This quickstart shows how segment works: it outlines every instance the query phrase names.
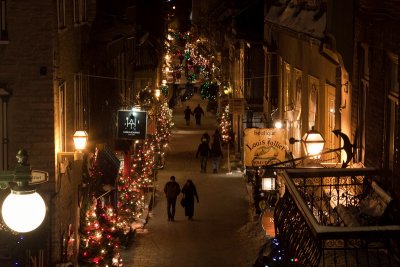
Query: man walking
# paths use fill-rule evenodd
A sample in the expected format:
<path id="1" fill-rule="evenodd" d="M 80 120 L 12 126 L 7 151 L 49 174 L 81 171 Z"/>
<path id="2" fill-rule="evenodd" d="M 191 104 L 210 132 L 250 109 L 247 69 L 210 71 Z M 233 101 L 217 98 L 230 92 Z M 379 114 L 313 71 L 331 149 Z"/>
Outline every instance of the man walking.
<path id="1" fill-rule="evenodd" d="M 198 106 L 194 109 L 193 113 L 196 121 L 196 125 L 200 126 L 201 124 L 201 118 L 202 114 L 203 116 L 205 115 L 203 110 L 200 105 L 199 103 Z"/>
<path id="2" fill-rule="evenodd" d="M 187 107 L 184 111 L 184 116 L 186 123 L 187 126 L 191 125 L 190 124 L 190 119 L 193 114 L 189 106 L 187 106 Z"/>
<path id="3" fill-rule="evenodd" d="M 181 190 L 179 185 L 175 180 L 175 176 L 171 176 L 169 181 L 165 184 L 164 191 L 165 194 L 167 199 L 167 207 L 168 221 L 174 221 L 176 202 L 177 196 L 180 194 Z"/>
<path id="4" fill-rule="evenodd" d="M 196 157 L 197 159 L 200 154 L 200 158 L 201 172 L 204 173 L 206 172 L 207 165 L 207 161 L 211 151 L 209 145 L 206 138 L 202 138 L 202 142 L 199 145 L 196 153 Z"/>

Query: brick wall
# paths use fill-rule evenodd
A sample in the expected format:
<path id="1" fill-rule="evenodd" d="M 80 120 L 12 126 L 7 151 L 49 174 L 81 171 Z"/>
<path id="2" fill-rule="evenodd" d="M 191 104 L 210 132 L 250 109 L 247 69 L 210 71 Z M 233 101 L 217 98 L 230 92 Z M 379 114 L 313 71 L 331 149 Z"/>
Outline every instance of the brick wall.
<path id="1" fill-rule="evenodd" d="M 386 122 L 388 115 L 388 86 L 386 80 L 388 69 L 388 52 L 398 54 L 400 50 L 400 30 L 397 26 L 400 13 L 400 8 L 399 1 L 386 1 L 382 3 L 371 0 L 361 0 L 359 4 L 356 21 L 355 36 L 355 50 L 359 49 L 360 42 L 366 44 L 369 48 L 369 61 L 370 75 L 369 88 L 367 96 L 366 116 L 366 133 L 365 164 L 370 167 L 385 167 L 385 157 L 388 153 L 385 147 L 385 141 L 387 138 L 387 132 L 388 127 Z M 387 183 L 388 187 L 392 187 L 392 191 L 400 195 L 398 167 L 394 169 L 395 172 L 393 176 L 382 182 Z M 357 97 L 361 92 L 359 89 L 361 83 L 358 75 L 354 77 L 354 91 Z M 360 58 L 360 53 L 358 52 L 355 59 L 355 73 L 359 74 Z M 357 99 L 353 96 L 353 110 L 356 115 L 357 111 Z M 357 125 L 356 116 L 353 116 L 353 130 Z M 396 184 L 398 186 L 393 188 Z"/>

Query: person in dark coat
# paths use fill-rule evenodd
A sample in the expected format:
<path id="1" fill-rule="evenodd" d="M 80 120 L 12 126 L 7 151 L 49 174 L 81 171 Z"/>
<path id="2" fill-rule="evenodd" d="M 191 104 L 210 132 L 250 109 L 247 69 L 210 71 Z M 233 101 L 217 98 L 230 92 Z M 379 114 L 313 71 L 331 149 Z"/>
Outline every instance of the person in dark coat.
<path id="1" fill-rule="evenodd" d="M 202 135 L 201 140 L 202 141 L 205 139 L 208 144 L 210 143 L 210 135 L 206 132 Z"/>
<path id="2" fill-rule="evenodd" d="M 164 188 L 164 192 L 166 196 L 167 200 L 167 209 L 168 221 L 174 221 L 176 202 L 177 196 L 180 194 L 181 190 L 179 185 L 175 180 L 175 176 L 171 176 L 169 181 L 165 184 Z"/>
<path id="3" fill-rule="evenodd" d="M 182 188 L 182 193 L 185 200 L 184 202 L 185 204 L 185 216 L 187 216 L 189 220 L 192 220 L 194 213 L 194 209 L 195 197 L 197 201 L 197 203 L 199 203 L 199 199 L 196 188 L 192 180 L 188 179 L 184 186 Z"/>
<path id="4" fill-rule="evenodd" d="M 190 121 L 191 117 L 193 114 L 189 106 L 187 106 L 187 107 L 184 111 L 184 117 L 186 121 L 186 125 L 188 126 L 190 125 Z"/>
<path id="5" fill-rule="evenodd" d="M 213 136 L 214 142 L 219 142 L 222 146 L 222 137 L 218 129 L 216 129 Z"/>
<path id="6" fill-rule="evenodd" d="M 211 156 L 213 167 L 213 173 L 218 173 L 219 171 L 220 160 L 224 157 L 223 156 L 220 142 L 214 136 L 213 141 L 213 142 L 211 146 Z"/>
<path id="7" fill-rule="evenodd" d="M 193 113 L 196 120 L 196 125 L 201 125 L 201 118 L 202 114 L 203 116 L 205 115 L 203 110 L 200 105 L 199 103 L 198 106 L 194 109 Z"/>
<path id="8" fill-rule="evenodd" d="M 205 137 L 199 145 L 196 153 L 196 157 L 197 159 L 199 155 L 200 157 L 201 172 L 206 172 L 208 158 L 210 154 L 211 151 L 208 143 Z"/>

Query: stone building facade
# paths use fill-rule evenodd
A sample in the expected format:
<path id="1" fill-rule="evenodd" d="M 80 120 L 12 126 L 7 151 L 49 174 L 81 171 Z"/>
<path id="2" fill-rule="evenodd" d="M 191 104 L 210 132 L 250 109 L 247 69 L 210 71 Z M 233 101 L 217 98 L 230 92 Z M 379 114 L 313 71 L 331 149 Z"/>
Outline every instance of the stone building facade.
<path id="1" fill-rule="evenodd" d="M 135 79 L 136 63 L 136 48 L 139 34 L 136 30 L 137 12 L 140 8 L 140 1 L 103 1 L 81 0 L 70 1 L 62 0 L 53 1 L 47 0 L 38 2 L 37 1 L 0 1 L 0 8 L 0 162 L 0 171 L 12 170 L 16 162 L 15 155 L 21 147 L 28 151 L 31 168 L 49 173 L 49 182 L 39 185 L 38 192 L 44 197 L 47 207 L 45 222 L 36 230 L 26 236 L 25 245 L 11 252 L 13 263 L 17 260 L 22 264 L 28 260 L 25 256 L 28 252 L 46 267 L 68 262 L 77 265 L 77 254 L 79 246 L 79 227 L 83 188 L 82 175 L 84 160 L 73 161 L 74 146 L 72 138 L 76 130 L 87 130 L 89 137 L 89 144 L 85 156 L 101 145 L 111 150 L 115 147 L 116 133 L 117 110 L 133 107 L 137 91 Z M 146 78 L 155 83 L 160 71 L 159 66 L 155 64 Z M 6 246 L 6 240 L 18 238 L 5 231 L 1 231 L 2 241 L 0 247 Z M 1 267 L 11 263 L 5 259 L 0 261 Z M 145 21 L 142 30 L 147 28 Z M 146 65 L 148 61 L 139 63 Z"/>

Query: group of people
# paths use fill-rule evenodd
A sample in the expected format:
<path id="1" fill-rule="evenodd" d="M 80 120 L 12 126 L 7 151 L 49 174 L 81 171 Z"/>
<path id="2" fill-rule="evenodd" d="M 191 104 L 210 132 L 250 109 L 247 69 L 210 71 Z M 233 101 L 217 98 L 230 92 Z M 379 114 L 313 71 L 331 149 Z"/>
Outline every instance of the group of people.
<path id="1" fill-rule="evenodd" d="M 208 158 L 211 158 L 212 162 L 213 169 L 213 173 L 218 173 L 220 168 L 220 162 L 223 157 L 223 155 L 221 146 L 222 138 L 217 128 L 214 133 L 212 142 L 210 147 L 210 137 L 207 132 L 202 135 L 201 140 L 196 153 L 196 158 L 200 157 L 200 161 L 201 173 L 205 173 L 207 168 L 207 164 Z"/>
<path id="2" fill-rule="evenodd" d="M 168 221 L 174 221 L 175 214 L 176 208 L 176 201 L 179 194 L 182 193 L 182 198 L 181 203 L 184 207 L 185 211 L 185 216 L 187 216 L 189 220 L 193 220 L 195 199 L 197 200 L 197 203 L 199 203 L 199 198 L 197 192 L 196 187 L 191 179 L 187 179 L 186 183 L 184 185 L 181 190 L 179 183 L 176 181 L 175 176 L 171 176 L 169 181 L 165 184 L 164 188 L 164 192 L 166 196 L 167 200 L 167 209 Z"/>
<path id="3" fill-rule="evenodd" d="M 196 125 L 200 126 L 201 124 L 201 117 L 205 115 L 204 111 L 201 107 L 199 103 L 198 106 L 192 111 L 188 105 L 184 112 L 184 116 L 186 123 L 187 127 L 188 125 L 189 127 L 190 123 L 191 116 L 194 116 L 196 121 Z"/>

